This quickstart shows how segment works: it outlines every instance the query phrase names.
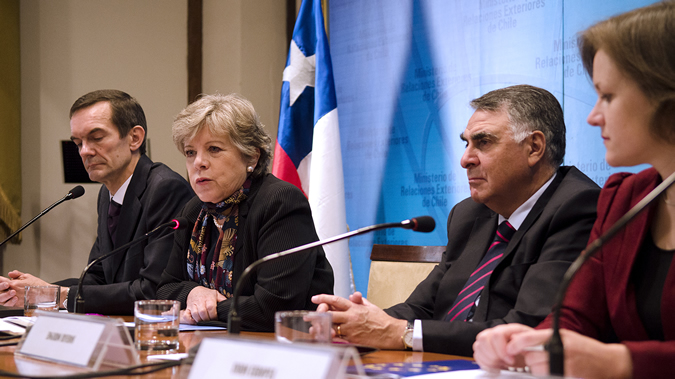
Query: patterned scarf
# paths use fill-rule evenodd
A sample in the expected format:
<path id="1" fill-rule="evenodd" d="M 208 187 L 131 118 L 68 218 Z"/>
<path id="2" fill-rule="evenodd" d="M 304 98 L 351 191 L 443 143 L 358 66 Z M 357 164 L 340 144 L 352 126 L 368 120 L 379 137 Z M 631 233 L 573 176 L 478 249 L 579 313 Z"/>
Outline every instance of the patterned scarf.
<path id="1" fill-rule="evenodd" d="M 215 289 L 229 299 L 232 295 L 232 281 L 233 255 L 236 242 L 239 223 L 239 203 L 245 199 L 249 191 L 251 180 L 247 179 L 242 187 L 229 197 L 218 203 L 204 203 L 194 227 L 187 253 L 187 271 L 192 280 L 207 288 Z M 214 223 L 219 231 L 219 235 L 214 248 L 208 246 L 211 240 L 210 233 L 212 229 L 209 224 L 210 221 Z M 212 262 L 206 262 L 210 250 L 214 250 Z"/>

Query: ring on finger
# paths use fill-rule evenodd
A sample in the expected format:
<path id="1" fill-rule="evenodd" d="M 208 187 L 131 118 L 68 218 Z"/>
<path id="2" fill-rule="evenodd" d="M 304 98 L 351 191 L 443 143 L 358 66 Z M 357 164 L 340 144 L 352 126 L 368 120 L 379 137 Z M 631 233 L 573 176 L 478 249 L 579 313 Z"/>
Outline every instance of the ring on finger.
<path id="1" fill-rule="evenodd" d="M 337 325 L 336 332 L 337 337 L 339 338 L 343 338 L 343 336 L 341 332 L 341 325 Z"/>

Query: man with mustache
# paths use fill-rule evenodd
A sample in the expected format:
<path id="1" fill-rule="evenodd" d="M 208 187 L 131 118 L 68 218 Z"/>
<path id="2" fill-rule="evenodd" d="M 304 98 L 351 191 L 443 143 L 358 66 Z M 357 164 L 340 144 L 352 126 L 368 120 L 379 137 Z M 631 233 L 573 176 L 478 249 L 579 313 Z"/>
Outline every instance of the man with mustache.
<path id="1" fill-rule="evenodd" d="M 346 299 L 331 295 L 317 295 L 312 300 L 320 311 L 332 311 L 336 335 L 351 342 L 387 349 L 408 349 L 471 356 L 473 342 L 480 331 L 499 324 L 518 323 L 535 326 L 550 313 L 555 293 L 565 271 L 586 245 L 596 214 L 596 204 L 600 189 L 594 182 L 574 167 L 561 166 L 565 151 L 565 127 L 562 109 L 556 98 L 546 90 L 528 85 L 518 85 L 492 91 L 470 102 L 475 111 L 460 137 L 467 145 L 460 162 L 467 172 L 471 196 L 453 207 L 447 222 L 448 244 L 441 262 L 416 288 L 405 302 L 382 311 L 357 292 Z"/>
<path id="2" fill-rule="evenodd" d="M 128 94 L 117 90 L 97 90 L 84 95 L 75 101 L 70 110 L 71 139 L 76 145 L 91 180 L 102 184 L 98 197 L 98 222 L 97 237 L 90 253 L 89 262 L 171 220 L 193 195 L 191 188 L 183 178 L 162 163 L 153 163 L 146 155 L 146 119 L 140 104 Z M 85 277 L 82 292 L 86 300 L 84 312 L 107 314 L 132 314 L 134 301 L 154 298 L 159 280 L 168 260 L 173 243 L 173 234 L 170 228 L 153 234 L 147 241 L 133 245 L 125 251 L 112 256 L 93 266 Z M 15 270 L 8 273 L 8 278 L 0 277 L 0 304 L 7 306 L 23 306 L 24 286 L 47 285 L 45 281 L 29 274 Z M 77 293 L 77 279 L 68 279 L 55 283 L 61 285 L 60 297 L 63 307 L 73 312 Z"/>

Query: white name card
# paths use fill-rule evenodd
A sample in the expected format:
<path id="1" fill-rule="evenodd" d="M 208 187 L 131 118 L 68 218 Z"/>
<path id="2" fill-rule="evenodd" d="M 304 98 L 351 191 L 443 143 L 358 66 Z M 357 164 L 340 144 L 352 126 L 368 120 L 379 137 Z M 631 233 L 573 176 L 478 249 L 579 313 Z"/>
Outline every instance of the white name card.
<path id="1" fill-rule="evenodd" d="M 138 354 L 135 349 L 128 331 L 121 320 L 97 316 L 90 316 L 62 313 L 37 311 L 34 325 L 28 327 L 14 354 L 50 361 L 90 368 L 96 370 L 104 363 L 114 366 L 123 366 L 139 363 Z"/>
<path id="2" fill-rule="evenodd" d="M 350 360 L 354 361 L 358 371 L 363 372 L 361 363 L 357 351 L 352 347 L 345 348 L 319 344 L 283 344 L 272 341 L 265 341 L 231 337 L 223 338 L 206 338 L 202 341 L 187 379 L 199 379 L 215 377 L 224 377 L 238 379 L 331 379 L 344 378 Z"/>

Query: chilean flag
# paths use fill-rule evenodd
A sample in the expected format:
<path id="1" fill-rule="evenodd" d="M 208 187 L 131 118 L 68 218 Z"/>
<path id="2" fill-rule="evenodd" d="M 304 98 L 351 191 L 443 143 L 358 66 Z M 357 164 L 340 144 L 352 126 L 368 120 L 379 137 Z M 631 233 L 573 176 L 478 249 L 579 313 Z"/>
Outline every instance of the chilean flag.
<path id="1" fill-rule="evenodd" d="M 273 175 L 298 186 L 308 197 L 319 239 L 324 239 L 347 232 L 345 208 L 344 185 L 336 96 L 331 59 L 324 24 L 320 0 L 303 0 L 295 27 L 283 76 L 278 133 L 273 162 Z M 333 268 L 335 276 L 334 293 L 345 298 L 354 291 L 348 242 L 346 240 L 323 246 L 327 257 Z"/>

